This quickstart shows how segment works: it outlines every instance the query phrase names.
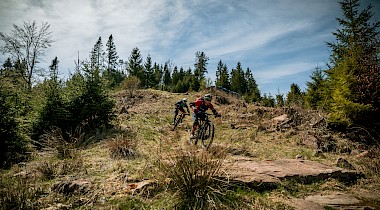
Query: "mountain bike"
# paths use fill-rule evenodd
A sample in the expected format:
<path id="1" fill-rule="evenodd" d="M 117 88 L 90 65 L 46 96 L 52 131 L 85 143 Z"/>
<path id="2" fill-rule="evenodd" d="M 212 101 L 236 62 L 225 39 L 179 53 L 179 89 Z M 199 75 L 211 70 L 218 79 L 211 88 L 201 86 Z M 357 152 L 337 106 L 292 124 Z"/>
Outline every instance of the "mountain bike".
<path id="1" fill-rule="evenodd" d="M 177 115 L 175 121 L 174 126 L 172 130 L 173 132 L 177 126 L 181 123 L 182 123 L 183 120 L 186 115 L 190 115 L 184 112 L 181 112 L 181 114 Z"/>
<path id="2" fill-rule="evenodd" d="M 207 151 L 211 145 L 213 141 L 214 137 L 214 132 L 215 132 L 214 128 L 214 124 L 209 120 L 209 116 L 213 114 L 205 113 L 204 114 L 203 120 L 200 116 L 199 121 L 199 123 L 197 131 L 197 134 L 195 138 L 194 145 L 196 145 L 199 139 L 201 141 L 202 147 L 206 149 Z M 190 143 L 192 143 L 192 139 L 190 139 Z"/>

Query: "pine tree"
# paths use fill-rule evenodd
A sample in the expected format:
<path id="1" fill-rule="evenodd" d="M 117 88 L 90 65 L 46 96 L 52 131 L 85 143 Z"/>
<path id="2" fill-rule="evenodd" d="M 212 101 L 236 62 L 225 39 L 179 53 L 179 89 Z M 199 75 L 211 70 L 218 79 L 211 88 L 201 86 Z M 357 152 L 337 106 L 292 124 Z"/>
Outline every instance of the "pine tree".
<path id="1" fill-rule="evenodd" d="M 181 80 L 181 82 L 184 78 L 185 76 L 185 72 L 183 68 L 184 67 L 180 67 L 179 74 L 178 78 L 179 76 L 179 80 Z"/>
<path id="2" fill-rule="evenodd" d="M 154 71 L 154 69 L 152 65 L 152 60 L 150 55 L 148 53 L 148 55 L 144 64 L 144 69 L 146 81 L 146 88 L 151 88 L 156 86 Z"/>
<path id="3" fill-rule="evenodd" d="M 175 87 L 180 80 L 179 76 L 180 77 L 178 70 L 178 68 L 179 67 L 175 66 L 172 73 L 172 84 L 171 82 L 172 87 Z"/>
<path id="4" fill-rule="evenodd" d="M 163 72 L 162 67 L 156 63 L 155 62 L 153 66 L 154 78 L 154 87 L 158 88 L 159 86 L 162 82 Z"/>
<path id="5" fill-rule="evenodd" d="M 276 103 L 277 107 L 282 107 L 286 104 L 285 103 L 284 99 L 283 94 L 278 93 L 277 95 L 276 93 Z"/>
<path id="6" fill-rule="evenodd" d="M 318 108 L 322 108 L 326 97 L 325 94 L 326 94 L 325 90 L 326 90 L 325 84 L 326 82 L 324 77 L 324 73 L 320 68 L 316 68 L 310 77 L 312 81 L 306 83 L 307 87 L 305 98 L 305 101 L 308 107 L 314 109 Z"/>
<path id="7" fill-rule="evenodd" d="M 12 62 L 10 58 L 7 58 L 5 62 L 3 64 L 1 69 L 0 70 L 0 76 L 3 75 L 7 74 L 6 73 L 11 71 L 13 67 L 13 66 Z"/>
<path id="8" fill-rule="evenodd" d="M 204 79 L 207 72 L 207 66 L 209 58 L 208 58 L 204 52 L 198 52 L 200 51 L 196 52 L 196 57 L 194 67 L 195 67 L 194 74 L 197 78 L 197 81 L 200 81 Z"/>
<path id="9" fill-rule="evenodd" d="M 222 86 L 223 88 L 221 81 L 221 77 L 222 71 L 224 64 L 223 66 L 222 60 L 220 60 L 217 65 L 216 73 L 216 77 L 215 84 L 217 87 L 220 86 Z"/>
<path id="10" fill-rule="evenodd" d="M 0 168 L 7 168 L 16 163 L 26 160 L 27 157 L 26 152 L 28 150 L 27 146 L 27 142 L 22 133 L 20 121 L 18 118 L 18 110 L 20 105 L 21 107 L 19 95 L 15 93 L 1 81 L 0 86 Z"/>
<path id="11" fill-rule="evenodd" d="M 102 67 L 102 63 L 103 57 L 102 57 L 104 52 L 103 51 L 103 46 L 101 37 L 99 37 L 96 43 L 90 53 L 90 62 L 91 68 L 100 68 Z"/>
<path id="12" fill-rule="evenodd" d="M 287 105 L 299 105 L 299 106 L 303 105 L 303 93 L 302 93 L 300 88 L 297 84 L 293 83 L 290 86 L 290 90 L 287 95 L 286 102 Z"/>
<path id="13" fill-rule="evenodd" d="M 371 22 L 373 14 L 371 5 L 359 12 L 360 0 L 344 0 L 339 2 L 343 13 L 343 18 L 337 18 L 341 28 L 333 33 L 337 41 L 336 43 L 326 43 L 332 49 L 332 53 L 330 57 L 330 69 L 327 70 L 327 86 L 332 90 L 328 92 L 329 96 L 330 120 L 334 124 L 346 126 L 355 123 L 367 123 L 369 119 L 372 115 L 374 120 L 378 120 L 380 101 L 380 91 L 380 71 L 378 59 L 380 46 L 379 31 L 380 22 Z"/>
<path id="14" fill-rule="evenodd" d="M 242 95 L 246 93 L 246 88 L 247 86 L 245 77 L 244 72 L 241 66 L 241 64 L 242 63 L 238 62 L 236 68 L 231 70 L 231 90 L 232 90 Z"/>
<path id="15" fill-rule="evenodd" d="M 186 91 L 193 90 L 194 90 L 192 86 L 193 86 L 193 82 L 194 76 L 190 67 L 189 66 L 188 71 L 187 69 L 184 73 L 184 76 L 183 81 L 184 89 L 186 89 Z"/>
<path id="16" fill-rule="evenodd" d="M 84 87 L 85 79 L 83 74 L 80 69 L 76 69 L 74 73 L 70 74 L 69 78 L 65 83 L 65 89 L 63 92 L 63 96 L 66 101 L 71 101 L 80 96 L 84 91 Z"/>
<path id="17" fill-rule="evenodd" d="M 143 63 L 142 57 L 140 53 L 140 51 L 136 46 L 132 51 L 128 61 L 128 65 L 127 70 L 129 74 L 129 76 L 136 76 L 141 82 L 141 86 L 145 87 L 146 83 L 145 74 L 144 76 L 143 66 L 142 61 Z"/>
<path id="18" fill-rule="evenodd" d="M 165 90 L 168 90 L 172 82 L 171 73 L 169 68 L 169 64 L 167 61 L 164 66 L 163 77 L 163 84 L 165 88 Z"/>
<path id="19" fill-rule="evenodd" d="M 245 73 L 246 87 L 246 95 L 248 99 L 249 102 L 256 102 L 260 101 L 261 98 L 259 89 L 257 83 L 256 85 L 256 81 L 253 76 L 252 73 L 248 67 Z"/>
<path id="20" fill-rule="evenodd" d="M 112 34 L 111 34 L 106 44 L 106 51 L 107 69 L 108 71 L 115 70 L 117 69 L 117 65 L 118 57 Z"/>
<path id="21" fill-rule="evenodd" d="M 268 96 L 265 92 L 263 96 L 261 99 L 260 104 L 261 106 L 270 107 L 274 107 L 275 105 L 275 99 L 269 94 Z"/>
<path id="22" fill-rule="evenodd" d="M 227 66 L 225 63 L 222 68 L 221 74 L 220 77 L 221 86 L 225 88 L 229 89 L 231 88 L 230 79 L 230 78 Z"/>
<path id="23" fill-rule="evenodd" d="M 45 91 L 46 99 L 46 103 L 42 110 L 39 114 L 38 121 L 35 125 L 33 129 L 34 135 L 31 137 L 37 141 L 47 131 L 53 128 L 60 128 L 64 131 L 68 131 L 70 128 L 70 124 L 69 120 L 71 117 L 68 108 L 67 103 L 64 102 L 62 95 L 63 86 L 61 82 L 58 77 L 58 60 L 56 56 L 49 67 L 50 71 L 50 79 L 47 81 L 48 85 Z"/>
<path id="24" fill-rule="evenodd" d="M 82 94 L 81 94 L 72 101 L 71 100 L 69 109 L 72 117 L 69 124 L 74 128 L 80 125 L 85 125 L 85 129 L 89 131 L 94 130 L 101 127 L 109 127 L 111 122 L 115 117 L 114 111 L 115 103 L 113 100 L 109 98 L 103 84 L 100 72 L 98 68 L 91 68 L 87 65 L 83 65 L 84 77 L 84 85 Z"/>

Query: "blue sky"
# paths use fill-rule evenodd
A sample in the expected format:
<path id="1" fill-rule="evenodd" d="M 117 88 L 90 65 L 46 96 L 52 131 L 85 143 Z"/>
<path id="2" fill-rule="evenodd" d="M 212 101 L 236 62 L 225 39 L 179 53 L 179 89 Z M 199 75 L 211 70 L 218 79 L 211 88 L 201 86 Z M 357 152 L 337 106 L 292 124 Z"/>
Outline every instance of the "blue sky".
<path id="1" fill-rule="evenodd" d="M 169 60 L 175 65 L 184 69 L 193 68 L 196 51 L 204 51 L 209 58 L 208 67 L 208 75 L 214 82 L 216 66 L 220 59 L 227 64 L 229 71 L 240 61 L 243 68 L 250 67 L 262 93 L 287 93 L 291 83 L 296 83 L 304 90 L 312 72 L 318 66 L 324 67 L 330 53 L 324 41 L 332 42 L 336 38 L 331 34 L 339 27 L 335 17 L 342 17 L 338 1 L 330 0 L 192 0 L 57 0 L 0 0 L 0 32 L 10 33 L 13 24 L 20 25 L 25 21 L 48 22 L 51 26 L 54 42 L 48 50 L 39 67 L 47 69 L 54 57 L 58 56 L 60 73 L 65 77 L 74 70 L 78 52 L 81 60 L 88 59 L 89 53 L 100 35 L 104 46 L 110 34 L 113 35 L 119 57 L 127 60 L 133 48 L 138 46 L 144 59 L 150 54 L 153 61 L 162 64 Z M 363 0 L 361 5 L 365 6 L 370 3 L 374 6 L 373 11 L 380 10 L 380 0 Z M 0 65 L 9 56 L 0 54 Z M 376 13 L 375 20 L 379 21 L 380 14 Z"/>

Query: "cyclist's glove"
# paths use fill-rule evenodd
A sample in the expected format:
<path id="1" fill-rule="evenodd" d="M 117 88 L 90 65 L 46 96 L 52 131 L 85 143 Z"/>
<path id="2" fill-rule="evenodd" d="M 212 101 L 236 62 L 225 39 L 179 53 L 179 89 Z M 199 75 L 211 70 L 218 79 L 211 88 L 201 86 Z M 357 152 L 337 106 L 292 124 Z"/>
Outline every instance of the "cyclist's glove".
<path id="1" fill-rule="evenodd" d="M 221 117 L 221 115 L 219 113 L 218 114 L 216 110 L 213 110 L 213 113 L 215 117 Z"/>

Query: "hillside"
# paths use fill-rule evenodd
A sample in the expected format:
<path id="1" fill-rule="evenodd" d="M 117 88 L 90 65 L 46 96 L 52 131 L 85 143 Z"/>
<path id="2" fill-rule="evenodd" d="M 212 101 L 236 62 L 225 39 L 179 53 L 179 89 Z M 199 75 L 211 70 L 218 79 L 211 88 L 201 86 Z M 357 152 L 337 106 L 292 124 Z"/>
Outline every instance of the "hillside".
<path id="1" fill-rule="evenodd" d="M 191 101 L 207 92 L 182 94 L 177 94 L 155 90 L 137 90 L 131 97 L 129 92 L 122 91 L 112 94 L 116 101 L 118 117 L 114 130 L 99 130 L 98 135 L 94 136 L 80 149 L 68 149 L 74 154 L 69 158 L 57 158 L 57 150 L 53 148 L 33 154 L 34 160 L 16 165 L 9 170 L 2 172 L 3 186 L 10 203 L 15 197 L 29 199 L 25 204 L 41 209 L 174 209 L 181 200 L 177 196 L 184 193 L 175 190 L 175 178 L 169 178 L 167 172 L 180 165 L 178 161 L 184 156 L 191 158 L 198 157 L 210 164 L 217 163 L 214 176 L 225 183 L 226 187 L 219 186 L 223 192 L 217 193 L 219 197 L 207 200 L 217 204 L 211 204 L 206 208 L 273 209 L 318 209 L 331 208 L 380 209 L 379 149 L 374 148 L 347 140 L 343 134 L 328 131 L 323 113 L 295 108 L 267 108 L 245 103 L 238 97 L 213 89 L 206 91 L 214 95 L 213 105 L 223 117 L 211 119 L 215 125 L 215 139 L 209 151 L 189 144 L 189 139 L 192 120 L 188 115 L 175 131 L 172 131 L 173 103 L 185 97 Z M 228 195 L 226 199 L 221 195 Z"/>

